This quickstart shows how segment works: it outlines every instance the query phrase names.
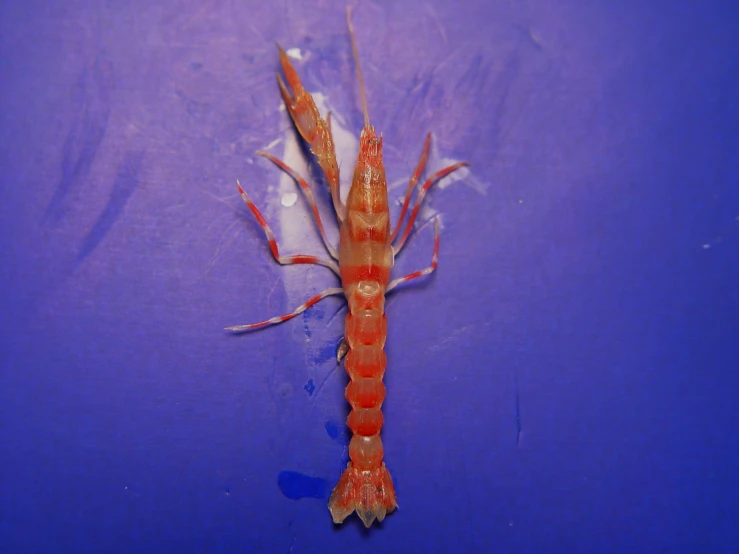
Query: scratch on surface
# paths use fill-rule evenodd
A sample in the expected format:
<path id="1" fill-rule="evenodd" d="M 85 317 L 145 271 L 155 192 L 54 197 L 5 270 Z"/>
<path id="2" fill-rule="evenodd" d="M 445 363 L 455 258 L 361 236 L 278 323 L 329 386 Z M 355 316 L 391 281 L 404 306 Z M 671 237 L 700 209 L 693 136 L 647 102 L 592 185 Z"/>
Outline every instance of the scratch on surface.
<path id="1" fill-rule="evenodd" d="M 268 42 L 255 25 L 251 24 L 250 23 L 249 27 L 253 32 L 254 34 L 260 38 L 262 42 L 266 43 Z"/>
<path id="2" fill-rule="evenodd" d="M 433 7 L 429 3 L 426 6 L 427 11 L 430 13 L 436 24 L 440 34 L 445 44 L 449 43 L 448 42 L 446 34 L 440 19 L 437 14 Z"/>
<path id="3" fill-rule="evenodd" d="M 543 45 L 540 35 L 531 27 L 526 28 L 522 28 L 530 40 L 538 50 L 542 50 Z"/>
<path id="4" fill-rule="evenodd" d="M 227 202 L 228 200 L 240 197 L 236 194 L 230 195 L 223 198 L 217 196 L 206 189 L 201 189 L 201 191 L 210 196 L 214 199 L 230 208 L 236 213 L 240 214 L 242 212 L 236 208 L 232 205 Z"/>
<path id="5" fill-rule="evenodd" d="M 165 212 L 173 211 L 187 206 L 188 204 L 185 202 L 180 202 L 182 203 L 174 204 L 170 205 L 163 208 L 162 211 Z"/>
<path id="6" fill-rule="evenodd" d="M 266 297 L 267 303 L 271 300 L 272 296 L 279 281 L 278 279 L 274 279 L 271 287 L 269 292 Z"/>
<path id="7" fill-rule="evenodd" d="M 518 373 L 517 368 L 514 368 L 514 379 L 515 401 L 515 410 L 516 432 L 517 430 L 516 439 L 516 446 L 519 448 L 522 434 L 520 411 L 520 399 L 518 381 Z"/>
<path id="8" fill-rule="evenodd" d="M 430 348 L 431 351 L 438 351 L 443 350 L 445 345 L 455 339 L 461 335 L 466 333 L 473 328 L 473 325 L 467 325 L 459 328 L 453 331 L 449 336 Z"/>
<path id="9" fill-rule="evenodd" d="M 242 212 L 227 201 L 227 199 L 233 199 L 238 197 L 238 195 L 233 195 L 222 198 L 219 197 L 207 190 L 201 188 L 201 191 L 221 203 L 227 206 L 237 214 L 241 214 Z M 210 262 L 202 276 L 206 276 L 220 256 L 218 253 L 220 245 L 225 235 L 233 225 L 232 223 L 222 234 L 215 252 Z M 204 232 L 207 234 L 214 225 L 222 221 L 221 217 L 218 217 L 211 220 Z"/>
<path id="10" fill-rule="evenodd" d="M 238 224 L 242 222 L 237 219 L 230 224 L 223 232 L 219 240 L 213 255 L 205 270 L 204 275 L 207 275 L 213 268 L 224 252 L 226 252 L 242 232 L 241 226 L 236 232 L 231 234 L 230 239 L 226 239 L 226 235 Z"/>

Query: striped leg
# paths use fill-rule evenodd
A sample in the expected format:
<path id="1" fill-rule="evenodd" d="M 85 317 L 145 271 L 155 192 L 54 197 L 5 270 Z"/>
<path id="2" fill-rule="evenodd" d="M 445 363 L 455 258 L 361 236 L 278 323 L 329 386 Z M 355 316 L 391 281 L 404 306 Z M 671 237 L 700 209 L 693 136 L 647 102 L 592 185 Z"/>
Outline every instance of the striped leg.
<path id="1" fill-rule="evenodd" d="M 392 280 L 386 289 L 386 294 L 391 291 L 399 285 L 406 282 L 432 273 L 436 268 L 438 264 L 438 254 L 440 241 L 439 226 L 439 219 L 437 215 L 434 219 L 434 248 L 431 265 L 422 270 L 416 271 L 405 276 Z"/>
<path id="2" fill-rule="evenodd" d="M 310 264 L 321 265 L 330 269 L 338 276 L 340 275 L 339 269 L 336 263 L 332 260 L 322 259 L 315 256 L 301 254 L 290 256 L 280 256 L 276 240 L 273 232 L 259 210 L 237 180 L 237 187 L 241 196 L 257 220 L 264 232 L 273 256 L 277 262 L 283 265 L 302 264 Z"/>
<path id="3" fill-rule="evenodd" d="M 419 160 L 417 167 L 410 180 L 405 195 L 400 215 L 396 224 L 395 229 L 392 234 L 390 241 L 392 243 L 395 239 L 401 226 L 401 224 L 407 212 L 411 198 L 412 193 L 417 184 L 418 181 L 427 161 L 431 138 L 431 133 L 428 133 L 425 142 L 421 157 Z"/>
<path id="4" fill-rule="evenodd" d="M 274 156 L 266 152 L 260 151 L 256 151 L 257 154 L 268 159 L 293 178 L 298 183 L 311 209 L 320 234 L 326 248 L 333 259 L 338 259 L 338 253 L 328 240 L 326 235 L 320 215 L 318 211 L 316 202 L 308 183 L 295 171 L 280 160 Z"/>
<path id="5" fill-rule="evenodd" d="M 261 322 L 250 324 L 232 326 L 225 328 L 228 331 L 243 332 L 259 329 L 264 327 L 281 323 L 290 319 L 302 313 L 315 304 L 328 296 L 343 294 L 343 288 L 328 288 L 317 295 L 311 298 L 303 304 L 298 307 L 292 312 L 284 315 L 271 318 Z"/>
<path id="6" fill-rule="evenodd" d="M 466 162 L 458 162 L 440 170 L 435 173 L 428 178 L 419 189 L 415 204 L 404 232 L 398 244 L 392 248 L 396 256 L 403 247 L 411 231 L 420 209 L 420 206 L 429 188 L 434 184 L 444 177 L 461 168 L 470 165 Z"/>

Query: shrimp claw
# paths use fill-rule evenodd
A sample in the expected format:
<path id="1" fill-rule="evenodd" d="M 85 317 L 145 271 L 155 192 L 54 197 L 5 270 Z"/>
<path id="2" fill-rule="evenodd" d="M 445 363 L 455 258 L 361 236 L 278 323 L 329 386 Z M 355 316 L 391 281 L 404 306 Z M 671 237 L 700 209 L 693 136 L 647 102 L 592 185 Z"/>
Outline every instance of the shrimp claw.
<path id="1" fill-rule="evenodd" d="M 345 211 L 345 207 L 341 202 L 339 190 L 339 169 L 336 160 L 335 148 L 331 131 L 328 123 L 322 118 L 312 97 L 304 88 L 296 72 L 285 51 L 278 45 L 280 61 L 287 85 L 278 72 L 277 76 L 278 84 L 284 101 L 289 114 L 301 136 L 309 144 L 311 151 L 316 157 L 318 163 L 325 175 L 327 180 L 338 220 L 343 222 Z"/>

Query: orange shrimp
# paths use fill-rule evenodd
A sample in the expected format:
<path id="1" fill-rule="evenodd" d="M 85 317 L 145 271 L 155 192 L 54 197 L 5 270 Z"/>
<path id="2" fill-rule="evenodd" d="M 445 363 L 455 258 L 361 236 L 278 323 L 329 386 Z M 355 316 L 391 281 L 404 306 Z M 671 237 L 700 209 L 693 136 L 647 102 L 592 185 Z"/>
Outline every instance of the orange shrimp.
<path id="1" fill-rule="evenodd" d="M 326 122 L 320 115 L 312 98 L 303 87 L 294 68 L 282 48 L 278 47 L 281 65 L 288 85 L 278 76 L 278 83 L 288 111 L 300 134 L 308 143 L 327 179 L 340 230 L 338 253 L 329 243 L 311 190 L 305 180 L 286 164 L 268 153 L 258 152 L 291 176 L 297 183 L 309 204 L 321 236 L 332 259 L 324 259 L 309 255 L 281 256 L 273 233 L 259 210 L 237 181 L 237 189 L 264 231 L 274 258 L 281 264 L 314 264 L 326 266 L 340 277 L 342 288 L 329 288 L 310 299 L 290 313 L 257 323 L 228 327 L 227 330 L 239 332 L 254 330 L 291 319 L 326 297 L 343 293 L 348 303 L 344 339 L 337 355 L 339 361 L 345 353 L 345 369 L 351 379 L 344 394 L 352 407 L 346 423 L 353 433 L 349 446 L 349 461 L 329 499 L 329 510 L 335 523 L 340 523 L 355 510 L 367 528 L 376 520 L 381 521 L 398 506 L 392 480 L 383 460 L 383 447 L 380 435 L 383 424 L 381 408 L 386 392 L 382 380 L 386 367 L 386 357 L 383 349 L 386 339 L 385 295 L 402 283 L 431 273 L 437 268 L 439 245 L 439 218 L 434 218 L 434 248 L 431 266 L 390 281 L 391 267 L 411 232 L 426 192 L 439 179 L 468 164 L 461 161 L 434 173 L 418 189 L 415 204 L 400 239 L 393 245 L 406 215 L 412 194 L 427 162 L 431 136 L 427 135 L 420 160 L 410 180 L 395 230 L 391 233 L 386 180 L 382 157 L 382 140 L 370 123 L 355 37 L 351 21 L 351 8 L 347 8 L 347 21 L 361 94 L 364 122 L 352 183 L 345 205 L 341 201 L 339 189 L 339 173 L 330 127 L 330 113 Z"/>

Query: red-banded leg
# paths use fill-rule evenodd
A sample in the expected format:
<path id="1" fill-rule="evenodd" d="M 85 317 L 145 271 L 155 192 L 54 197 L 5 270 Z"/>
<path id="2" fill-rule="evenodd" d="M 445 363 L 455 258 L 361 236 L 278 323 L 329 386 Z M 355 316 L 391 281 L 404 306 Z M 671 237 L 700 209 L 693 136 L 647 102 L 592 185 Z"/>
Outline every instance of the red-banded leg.
<path id="1" fill-rule="evenodd" d="M 343 294 L 343 288 L 327 288 L 298 307 L 294 311 L 287 314 L 271 318 L 267 320 L 251 324 L 239 325 L 227 327 L 226 330 L 238 332 L 244 332 L 259 329 L 264 327 L 281 323 L 290 319 L 300 314 L 321 300 L 329 296 Z"/>
<path id="2" fill-rule="evenodd" d="M 337 276 L 340 275 L 338 266 L 335 261 L 320 258 L 310 255 L 301 254 L 290 256 L 280 256 L 278 246 L 274 234 L 263 216 L 259 210 L 237 180 L 237 187 L 241 196 L 257 220 L 260 226 L 264 232 L 270 248 L 271 253 L 278 263 L 283 265 L 302 264 L 312 264 L 324 266 L 332 270 Z"/>

